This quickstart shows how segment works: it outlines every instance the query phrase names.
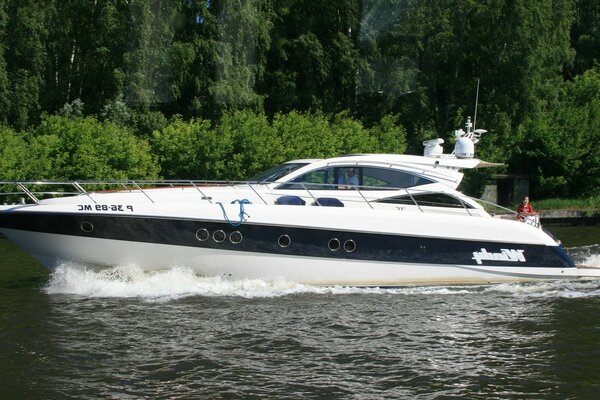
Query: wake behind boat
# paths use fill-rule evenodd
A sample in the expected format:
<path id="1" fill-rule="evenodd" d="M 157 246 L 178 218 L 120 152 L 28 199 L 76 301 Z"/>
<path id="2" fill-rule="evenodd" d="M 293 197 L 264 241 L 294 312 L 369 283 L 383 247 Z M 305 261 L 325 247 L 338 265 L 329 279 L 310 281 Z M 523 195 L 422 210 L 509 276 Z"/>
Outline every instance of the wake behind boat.
<path id="1" fill-rule="evenodd" d="M 478 201 L 455 190 L 463 177 L 461 170 L 494 165 L 474 158 L 474 146 L 481 132 L 471 131 L 468 123 L 467 131 L 457 130 L 457 145 L 452 155 L 442 154 L 441 139 L 425 142 L 425 156 L 371 154 L 353 155 L 327 159 L 295 160 L 274 168 L 246 182 L 163 181 L 159 182 L 2 182 L 3 187 L 13 186 L 9 193 L 27 198 L 29 203 L 0 206 L 0 232 L 23 248 L 51 270 L 64 261 L 73 261 L 95 267 L 134 264 L 148 272 L 182 265 L 203 276 L 222 276 L 234 279 L 280 279 L 315 285 L 396 286 L 411 284 L 483 283 L 538 279 L 557 279 L 600 276 L 600 269 L 577 268 L 562 247 L 535 222 L 528 223 L 492 217 Z"/>

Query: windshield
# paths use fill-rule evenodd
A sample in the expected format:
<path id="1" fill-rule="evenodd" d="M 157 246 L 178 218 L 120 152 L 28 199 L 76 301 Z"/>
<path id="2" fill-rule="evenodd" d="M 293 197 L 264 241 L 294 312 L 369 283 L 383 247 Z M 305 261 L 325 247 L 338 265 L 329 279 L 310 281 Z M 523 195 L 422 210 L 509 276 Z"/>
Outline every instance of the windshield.
<path id="1" fill-rule="evenodd" d="M 347 189 L 353 186 L 363 186 L 361 190 L 384 190 L 413 187 L 434 183 L 434 181 L 427 178 L 404 171 L 390 168 L 368 167 L 350 165 L 339 167 L 326 167 L 310 171 L 295 178 L 292 180 L 281 185 L 276 189 L 303 189 L 308 188 L 312 190 L 320 190 Z"/>
<path id="2" fill-rule="evenodd" d="M 285 163 L 272 168 L 266 171 L 252 177 L 247 180 L 257 182 L 273 182 L 304 166 L 309 163 Z"/>

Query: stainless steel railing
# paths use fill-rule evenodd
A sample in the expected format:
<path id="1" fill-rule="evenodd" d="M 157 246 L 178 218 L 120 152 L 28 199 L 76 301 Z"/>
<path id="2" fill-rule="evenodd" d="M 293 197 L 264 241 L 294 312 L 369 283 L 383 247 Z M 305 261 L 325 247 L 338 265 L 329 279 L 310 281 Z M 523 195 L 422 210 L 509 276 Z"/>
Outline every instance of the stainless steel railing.
<path id="1" fill-rule="evenodd" d="M 421 212 L 445 206 L 455 210 L 462 209 L 467 215 L 473 215 L 473 210 L 461 197 L 453 196 L 460 205 L 439 204 L 417 200 L 418 195 L 432 191 L 413 188 L 380 187 L 374 186 L 354 186 L 340 190 L 336 185 L 304 182 L 288 184 L 288 189 L 276 188 L 273 182 L 224 181 L 176 180 L 135 180 L 105 181 L 97 180 L 95 181 L 0 181 L 0 203 L 8 203 L 17 204 L 21 203 L 38 204 L 42 199 L 69 196 L 86 196 L 96 204 L 93 194 L 114 192 L 125 193 L 137 193 L 143 195 L 151 204 L 160 201 L 156 189 L 175 188 L 190 189 L 200 195 L 199 199 L 213 203 L 213 199 L 209 190 L 216 187 L 230 187 L 237 190 L 249 189 L 257 201 L 267 204 L 273 204 L 275 199 L 291 192 L 313 203 L 326 192 L 325 196 L 334 196 L 347 204 L 361 203 L 373 209 L 384 207 L 380 200 L 385 197 L 404 196 L 410 200 L 397 205 L 399 209 L 405 206 L 414 206 Z M 517 213 L 509 209 L 484 200 L 463 196 L 484 205 L 496 207 L 516 219 Z M 523 221 L 539 227 L 539 218 L 536 225 L 529 220 Z M 388 191 L 391 196 L 384 196 Z"/>
<path id="2" fill-rule="evenodd" d="M 112 181 L 98 181 L 0 181 L 0 197 L 9 198 L 16 196 L 24 196 L 37 205 L 42 199 L 50 197 L 61 197 L 68 196 L 85 195 L 89 197 L 94 201 L 90 194 L 96 192 L 107 192 L 114 191 L 136 193 L 142 193 L 151 202 L 155 202 L 149 193 L 149 189 L 184 187 L 188 187 L 193 188 L 203 196 L 206 197 L 202 191 L 202 187 L 215 186 L 225 186 L 233 184 L 227 181 L 205 181 L 183 180 L 134 180 Z M 13 190 L 5 190 L 12 187 Z"/>

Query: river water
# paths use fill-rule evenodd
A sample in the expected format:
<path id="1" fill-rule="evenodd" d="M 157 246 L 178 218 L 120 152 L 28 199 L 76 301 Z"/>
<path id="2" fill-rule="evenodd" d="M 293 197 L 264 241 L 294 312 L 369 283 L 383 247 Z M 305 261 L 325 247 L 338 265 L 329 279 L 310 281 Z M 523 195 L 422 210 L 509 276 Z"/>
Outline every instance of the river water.
<path id="1" fill-rule="evenodd" d="M 78 399 L 82 398 L 157 399 L 218 398 L 493 399 L 596 399 L 600 393 L 600 281 L 571 281 L 472 286 L 410 287 L 383 290 L 338 287 L 314 288 L 281 281 L 229 281 L 201 278 L 181 268 L 150 275 L 141 273 L 133 267 L 121 267 L 102 273 L 86 272 L 76 265 L 64 265 L 50 276 L 38 264 L 5 239 L 0 239 L 0 398 Z M 600 266 L 600 227 L 556 227 L 552 232 L 560 238 L 578 263 Z"/>

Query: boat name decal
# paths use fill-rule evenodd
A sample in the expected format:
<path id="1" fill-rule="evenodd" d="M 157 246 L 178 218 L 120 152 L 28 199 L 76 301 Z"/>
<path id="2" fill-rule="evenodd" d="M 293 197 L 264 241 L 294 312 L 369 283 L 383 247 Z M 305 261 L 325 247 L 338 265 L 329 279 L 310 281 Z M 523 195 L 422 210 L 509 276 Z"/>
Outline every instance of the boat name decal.
<path id="1" fill-rule="evenodd" d="M 472 259 L 476 261 L 478 264 L 482 264 L 482 261 L 487 260 L 497 261 L 512 262 L 526 262 L 523 249 L 501 249 L 501 252 L 488 252 L 485 248 L 481 248 L 481 251 L 474 251 Z"/>
<path id="2" fill-rule="evenodd" d="M 78 211 L 101 211 L 124 212 L 133 212 L 133 205 L 123 205 L 119 204 L 113 205 L 100 204 L 92 205 L 87 204 L 85 205 L 77 205 Z"/>

